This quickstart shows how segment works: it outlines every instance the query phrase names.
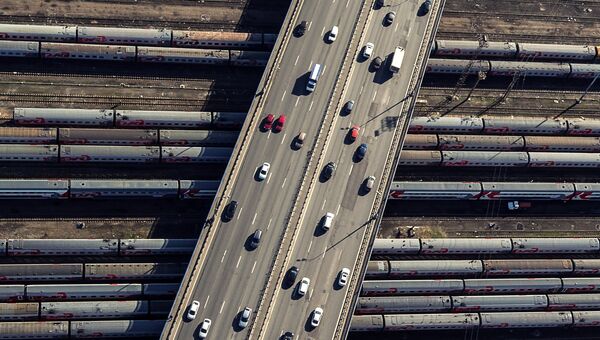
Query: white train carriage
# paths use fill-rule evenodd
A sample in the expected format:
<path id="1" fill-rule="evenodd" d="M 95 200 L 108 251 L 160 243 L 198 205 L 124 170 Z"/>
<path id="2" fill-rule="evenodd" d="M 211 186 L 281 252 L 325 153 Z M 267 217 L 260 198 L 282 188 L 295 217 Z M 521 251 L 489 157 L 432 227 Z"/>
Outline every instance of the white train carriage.
<path id="1" fill-rule="evenodd" d="M 510 118 L 498 117 L 486 117 L 484 120 L 484 127 L 483 132 L 493 134 L 531 134 L 535 135 L 544 134 L 549 134 L 554 135 L 559 134 L 563 134 L 567 131 L 568 125 L 565 119 L 536 118 L 534 117 L 522 117 L 518 118 L 514 117 Z"/>
<path id="2" fill-rule="evenodd" d="M 452 40 L 436 40 L 436 50 L 434 54 L 436 56 L 442 57 L 449 56 L 476 56 L 481 59 L 489 57 L 513 58 L 517 53 L 517 44 L 513 42 L 488 42 Z"/>
<path id="3" fill-rule="evenodd" d="M 526 199 L 545 200 L 569 200 L 573 195 L 575 191 L 573 183 L 540 183 L 518 182 L 511 182 L 507 183 L 497 182 L 492 183 L 488 182 L 482 182 L 482 193 L 480 199 L 483 200 Z"/>
<path id="4" fill-rule="evenodd" d="M 71 198 L 130 198 L 134 197 L 147 198 L 177 198 L 178 194 L 179 184 L 177 180 L 81 180 L 72 179 L 71 182 Z"/>
<path id="5" fill-rule="evenodd" d="M 483 271 L 482 261 L 478 260 L 410 260 L 406 261 L 389 261 L 389 267 L 390 277 L 397 278 L 407 278 L 412 277 L 416 278 L 423 277 L 466 277 L 480 275 Z"/>
<path id="6" fill-rule="evenodd" d="M 587 63 L 583 64 L 575 63 L 570 63 L 571 69 L 570 78 L 594 78 L 600 75 L 600 64 L 595 64 Z"/>
<path id="7" fill-rule="evenodd" d="M 548 294 L 548 309 L 553 310 L 586 310 L 590 309 L 595 310 L 600 309 L 600 294 Z"/>
<path id="8" fill-rule="evenodd" d="M 600 153 L 581 153 L 559 152 L 529 152 L 529 167 L 562 167 L 585 168 L 593 168 L 600 167 Z"/>
<path id="9" fill-rule="evenodd" d="M 230 58 L 230 64 L 234 66 L 260 67 L 264 67 L 267 63 L 271 52 L 248 51 L 234 50 L 229 50 Z"/>
<path id="10" fill-rule="evenodd" d="M 37 145 L 15 144 L 0 144 L 0 162 L 28 162 L 32 161 L 39 162 L 54 162 L 58 161 L 58 155 L 59 149 L 58 145 Z"/>
<path id="11" fill-rule="evenodd" d="M 483 295 L 481 296 L 452 296 L 452 312 L 473 312 L 506 311 L 529 310 L 545 310 L 548 304 L 548 297 L 545 295 L 510 295 L 488 296 Z"/>
<path id="12" fill-rule="evenodd" d="M 75 338 L 94 338 L 100 336 L 106 338 L 123 338 L 128 339 L 144 337 L 145 338 L 159 338 L 165 323 L 165 320 L 100 320 L 98 321 L 70 321 L 70 334 L 75 336 Z"/>
<path id="13" fill-rule="evenodd" d="M 39 264 L 29 264 L 25 265 L 21 264 L 0 264 L 0 281 L 8 282 L 21 281 L 25 282 L 34 281 L 67 281 L 80 280 L 83 276 L 83 268 L 82 264 Z"/>
<path id="14" fill-rule="evenodd" d="M 485 167 L 492 166 L 526 166 L 529 162 L 528 154 L 525 152 L 495 151 L 441 151 L 442 155 L 442 159 L 441 166 L 454 167 L 481 166 Z M 414 151 L 417 152 L 424 152 L 422 151 Z"/>
<path id="15" fill-rule="evenodd" d="M 562 278 L 563 287 L 562 292 L 570 293 L 587 292 L 600 292 L 600 278 Z"/>
<path id="16" fill-rule="evenodd" d="M 114 111 L 109 109 L 74 109 L 52 108 L 15 108 L 13 117 L 16 124 L 25 125 L 56 125 L 79 126 L 112 126 L 114 121 Z"/>
<path id="17" fill-rule="evenodd" d="M 160 130 L 160 144 L 163 146 L 220 146 L 233 147 L 238 139 L 239 132 L 235 131 L 225 131 L 203 130 Z"/>
<path id="18" fill-rule="evenodd" d="M 594 276 L 600 274 L 600 259 L 573 259 L 574 269 L 573 273 L 576 275 L 589 276 Z M 596 253 L 597 251 L 593 252 Z"/>
<path id="19" fill-rule="evenodd" d="M 229 53 L 225 50 L 190 49 L 186 48 L 160 47 L 137 47 L 137 61 L 149 63 L 165 63 L 188 64 L 199 64 L 222 65 L 227 65 L 229 62 Z"/>
<path id="20" fill-rule="evenodd" d="M 396 254 L 417 254 L 420 252 L 421 246 L 419 239 L 384 239 L 378 238 L 374 240 L 372 255 Z"/>
<path id="21" fill-rule="evenodd" d="M 242 127 L 246 118 L 247 114 L 246 112 L 212 112 L 213 120 L 213 128 L 234 129 L 238 129 Z"/>
<path id="22" fill-rule="evenodd" d="M 428 295 L 435 294 L 446 294 L 459 293 L 464 290 L 464 280 L 458 279 L 441 279 L 437 280 L 374 280 L 364 281 L 362 285 L 361 296 L 383 296 L 406 295 L 411 295 L 424 294 Z"/>
<path id="23" fill-rule="evenodd" d="M 75 144 L 110 145 L 154 145 L 158 144 L 158 130 L 130 129 L 102 129 L 88 128 L 84 129 L 80 128 L 59 128 L 59 142 L 62 144 Z"/>
<path id="24" fill-rule="evenodd" d="M 442 154 L 438 151 L 433 151 L 411 150 L 402 150 L 400 157 L 399 165 L 410 166 L 439 166 L 442 160 Z"/>
<path id="25" fill-rule="evenodd" d="M 78 42 L 85 43 L 108 44 L 141 45 L 164 46 L 171 46 L 171 30 L 163 28 L 159 29 L 135 28 L 98 27 L 86 27 L 78 26 Z"/>
<path id="26" fill-rule="evenodd" d="M 357 303 L 355 314 L 370 314 L 407 313 L 425 313 L 449 311 L 451 308 L 451 301 L 449 296 L 408 296 L 404 297 L 360 297 Z"/>
<path id="27" fill-rule="evenodd" d="M 480 150 L 493 151 L 518 151 L 523 150 L 525 144 L 522 136 L 495 136 L 473 135 L 439 135 L 439 150 L 458 150 L 475 151 Z"/>
<path id="28" fill-rule="evenodd" d="M 72 26 L 66 25 L 60 26 L 12 24 L 0 24 L 0 39 L 11 40 L 47 41 L 71 42 L 75 42 L 77 37 L 77 26 Z"/>
<path id="29" fill-rule="evenodd" d="M 505 61 L 497 61 L 493 60 L 489 62 L 491 66 L 489 75 L 496 76 L 513 76 L 517 75 L 523 77 L 523 76 L 532 77 L 565 77 L 569 76 L 571 72 L 570 63 L 531 62 Z"/>
<path id="30" fill-rule="evenodd" d="M 184 273 L 187 266 L 182 263 L 114 263 L 92 264 L 88 263 L 83 265 L 85 266 L 85 281 L 102 281 L 125 280 L 158 280 L 175 279 L 180 280 Z"/>
<path id="31" fill-rule="evenodd" d="M 0 40 L 0 57 L 31 57 L 35 58 L 39 56 L 39 49 L 40 45 L 38 42 L 18 41 L 6 41 Z"/>
<path id="32" fill-rule="evenodd" d="M 41 57 L 45 59 L 67 59 L 90 60 L 125 61 L 135 61 L 136 53 L 136 48 L 132 46 L 102 45 L 77 44 L 67 43 L 47 43 L 41 43 L 40 52 Z"/>
<path id="33" fill-rule="evenodd" d="M 407 182 L 393 182 L 390 188 L 389 199 L 433 199 L 437 200 L 442 199 L 478 199 L 481 192 L 481 184 L 476 182 Z"/>
<path id="34" fill-rule="evenodd" d="M 434 134 L 407 134 L 404 141 L 403 150 L 433 150 L 437 149 L 439 144 L 438 141 L 438 136 Z"/>
<path id="35" fill-rule="evenodd" d="M 472 329 L 479 327 L 479 315 L 476 313 L 456 313 L 452 314 L 406 314 L 384 315 L 384 331 L 422 330 L 427 330 Z"/>
<path id="36" fill-rule="evenodd" d="M 551 44 L 529 43 L 518 43 L 518 57 L 526 61 L 539 59 L 570 60 L 585 60 L 590 61 L 595 59 L 596 55 L 596 49 L 594 46 L 586 45 L 571 45 Z"/>
<path id="37" fill-rule="evenodd" d="M 80 301 L 58 302 L 42 302 L 40 305 L 40 320 L 66 320 L 75 319 L 79 320 L 92 319 L 131 319 L 149 317 L 149 301 L 144 301 L 131 300 L 129 301 Z"/>
<path id="38" fill-rule="evenodd" d="M 350 332 L 374 332 L 383 331 L 384 327 L 383 322 L 383 315 L 353 315 L 351 319 Z"/>
<path id="39" fill-rule="evenodd" d="M 497 279 L 464 279 L 464 292 L 467 294 L 475 294 L 479 295 L 484 294 L 495 294 L 518 293 L 551 293 L 560 292 L 562 289 L 562 282 L 560 278 L 501 278 Z"/>
<path id="40" fill-rule="evenodd" d="M 0 290 L 0 302 L 10 302 L 12 303 L 25 300 L 26 295 L 25 294 L 25 285 L 5 285 L 3 284 Z"/>
<path id="41" fill-rule="evenodd" d="M 409 130 L 410 133 L 446 133 L 450 132 L 457 133 L 478 133 L 483 131 L 484 123 L 482 118 L 464 117 L 413 117 L 410 123 Z"/>
<path id="42" fill-rule="evenodd" d="M 575 200 L 593 200 L 600 199 L 600 183 L 574 183 L 575 191 L 574 195 L 572 199 Z"/>
<path id="43" fill-rule="evenodd" d="M 143 284 L 143 294 L 145 298 L 152 297 L 171 297 L 176 295 L 179 289 L 180 284 L 178 283 L 175 284 L 171 283 L 151 283 L 147 284 Z"/>
<path id="44" fill-rule="evenodd" d="M 118 254 L 118 239 L 78 239 L 74 240 L 64 239 L 8 239 L 7 248 L 7 254 L 10 256 L 58 256 L 89 255 L 94 255 L 109 256 Z"/>
<path id="45" fill-rule="evenodd" d="M 207 128 L 211 126 L 212 120 L 211 112 L 174 111 L 155 111 L 133 110 L 116 110 L 116 126 L 123 127 L 134 127 L 132 128 L 147 127 L 190 128 Z"/>
<path id="46" fill-rule="evenodd" d="M 600 243 L 598 238 L 513 238 L 513 253 L 565 253 L 598 253 L 600 250 Z"/>
<path id="47" fill-rule="evenodd" d="M 572 311 L 573 319 L 574 320 L 573 327 L 600 327 L 600 311 Z"/>
<path id="48" fill-rule="evenodd" d="M 0 322 L 13 321 L 19 321 L 38 320 L 38 314 L 39 304 L 32 302 L 25 302 L 21 303 L 0 303 Z M 1 334 L 0 338 L 2 338 Z"/>
<path id="49" fill-rule="evenodd" d="M 179 197 L 182 199 L 200 199 L 211 198 L 215 196 L 220 185 L 220 181 L 198 180 L 179 180 Z"/>
<path id="50" fill-rule="evenodd" d="M 99 284 L 92 284 L 86 283 L 85 285 L 79 284 L 64 284 L 42 285 L 26 285 L 27 300 L 32 301 L 51 301 L 74 300 L 112 300 L 133 299 L 142 297 L 142 285 L 134 283 L 121 283 Z"/>
<path id="51" fill-rule="evenodd" d="M 69 180 L 59 180 L 49 179 L 45 180 L 31 179 L 0 179 L 0 198 L 23 199 L 64 199 L 68 198 L 69 190 Z"/>
<path id="52" fill-rule="evenodd" d="M 487 276 L 511 276 L 516 275 L 520 276 L 531 275 L 559 275 L 561 276 L 572 273 L 574 268 L 572 260 L 554 259 L 529 259 L 527 260 L 483 260 L 483 274 Z"/>
<path id="53" fill-rule="evenodd" d="M 448 59 L 440 59 L 432 58 L 427 62 L 426 72 L 432 73 L 449 74 L 476 74 L 480 72 L 486 73 L 490 71 L 490 61 L 484 60 L 470 60 Z"/>
<path id="54" fill-rule="evenodd" d="M 389 275 L 389 262 L 386 260 L 379 260 L 377 261 L 369 261 L 367 266 L 366 275 L 367 278 L 387 278 Z"/>
<path id="55" fill-rule="evenodd" d="M 165 163 L 225 163 L 229 161 L 233 148 L 215 147 L 161 147 L 161 160 Z"/>
<path id="56" fill-rule="evenodd" d="M 441 238 L 437 239 L 422 239 L 422 254 L 503 254 L 510 253 L 512 249 L 511 239 L 505 238 L 468 238 L 448 239 Z"/>
<path id="57" fill-rule="evenodd" d="M 600 135 L 600 119 L 588 118 L 568 118 L 568 128 L 567 133 L 568 135 L 585 136 L 589 136 Z M 600 66 L 600 65 L 596 64 L 596 66 Z"/>
<path id="58" fill-rule="evenodd" d="M 173 30 L 172 35 L 172 45 L 178 47 L 191 47 L 214 48 L 224 48 L 228 49 L 241 48 L 260 48 L 263 44 L 263 33 L 257 33 L 230 32 L 212 31 L 191 31 Z"/>
<path id="59" fill-rule="evenodd" d="M 484 312 L 480 313 L 481 319 L 481 329 L 494 328 L 529 328 L 552 327 L 565 327 L 573 324 L 573 318 L 571 312 L 537 312 L 502 312 L 488 313 Z"/>
<path id="60" fill-rule="evenodd" d="M 57 143 L 57 128 L 15 127 L 0 127 L 0 143 L 5 144 L 53 144 Z"/>
<path id="61" fill-rule="evenodd" d="M 120 239 L 120 247 L 119 254 L 124 256 L 133 255 L 188 255 L 192 253 L 196 245 L 197 241 L 194 239 Z"/>
<path id="62" fill-rule="evenodd" d="M 4 339 L 68 339 L 70 336 L 69 325 L 69 321 L 49 321 L 45 322 L 35 321 L 26 321 L 24 322 L 0 322 L 0 337 Z"/>
<path id="63" fill-rule="evenodd" d="M 86 145 L 63 145 L 60 149 L 60 161 L 68 163 L 75 162 L 125 162 L 148 163 L 157 163 L 160 159 L 160 148 L 157 146 L 108 146 Z"/>
<path id="64" fill-rule="evenodd" d="M 574 138 L 570 136 L 524 136 L 525 144 L 525 151 L 541 151 L 562 152 L 566 151 L 575 152 L 600 152 L 600 137 L 582 137 Z"/>

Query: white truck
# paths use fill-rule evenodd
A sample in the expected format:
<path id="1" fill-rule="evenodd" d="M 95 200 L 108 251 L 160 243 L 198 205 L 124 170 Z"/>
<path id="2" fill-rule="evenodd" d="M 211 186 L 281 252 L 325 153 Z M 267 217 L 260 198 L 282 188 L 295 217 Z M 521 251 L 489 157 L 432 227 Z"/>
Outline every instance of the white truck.
<path id="1" fill-rule="evenodd" d="M 398 73 L 402 64 L 404 57 L 405 53 L 405 49 L 401 47 L 396 47 L 390 64 L 390 68 L 389 68 L 392 73 Z"/>

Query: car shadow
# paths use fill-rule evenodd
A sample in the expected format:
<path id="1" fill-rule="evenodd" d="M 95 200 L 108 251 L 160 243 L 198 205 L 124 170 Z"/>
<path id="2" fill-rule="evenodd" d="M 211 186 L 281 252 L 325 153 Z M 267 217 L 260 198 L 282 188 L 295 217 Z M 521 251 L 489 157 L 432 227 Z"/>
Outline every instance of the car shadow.
<path id="1" fill-rule="evenodd" d="M 315 237 L 319 237 L 325 234 L 327 231 L 325 230 L 321 227 L 324 221 L 325 217 L 322 217 L 319 221 L 315 226 L 314 232 L 313 235 Z"/>
<path id="2" fill-rule="evenodd" d="M 302 296 L 297 293 L 298 287 L 300 283 L 301 282 L 297 282 L 293 287 L 294 289 L 291 290 L 291 299 L 296 301 L 301 299 L 301 298 L 305 296 Z"/>
<path id="3" fill-rule="evenodd" d="M 381 66 L 383 66 L 384 63 L 385 65 L 385 60 L 382 60 L 382 64 L 379 69 L 377 69 L 375 65 L 375 61 L 377 57 L 374 57 L 369 64 L 368 71 L 368 72 L 372 73 L 376 73 L 380 68 L 381 70 Z"/>
<path id="4" fill-rule="evenodd" d="M 391 63 L 392 55 L 393 57 L 393 52 L 389 54 L 383 59 L 383 62 L 380 69 L 375 74 L 374 78 L 374 82 L 378 84 L 382 84 L 392 78 L 394 74 L 390 71 L 389 70 L 389 64 Z"/>
<path id="5" fill-rule="evenodd" d="M 366 188 L 366 180 L 362 182 L 361 183 L 357 191 L 357 194 L 360 196 L 365 196 L 371 191 Z"/>
<path id="6" fill-rule="evenodd" d="M 321 171 L 320 175 L 319 176 L 319 181 L 320 183 L 324 183 L 328 181 L 331 177 L 328 178 L 325 174 L 325 166 Z"/>
<path id="7" fill-rule="evenodd" d="M 297 147 L 296 144 L 296 143 L 298 136 L 293 137 L 290 143 L 290 147 L 293 151 L 297 151 L 301 149 L 301 147 Z"/>
<path id="8" fill-rule="evenodd" d="M 307 332 L 310 332 L 314 330 L 316 328 L 311 325 L 311 320 L 313 312 L 311 311 L 309 314 L 308 318 L 307 318 L 304 326 L 304 330 Z"/>
<path id="9" fill-rule="evenodd" d="M 251 244 L 254 233 L 253 231 L 253 233 L 249 235 L 246 239 L 244 243 L 244 246 L 245 250 L 250 252 L 255 250 L 256 248 L 257 247 L 252 247 Z"/>
<path id="10" fill-rule="evenodd" d="M 334 44 L 332 43 L 334 42 L 330 42 L 328 38 L 331 32 L 331 30 L 327 30 L 329 31 L 325 32 L 323 37 L 322 38 L 324 43 L 328 45 Z"/>
<path id="11" fill-rule="evenodd" d="M 234 331 L 235 332 L 237 333 L 245 329 L 239 326 L 239 321 L 243 312 L 244 311 L 239 311 L 235 316 L 232 321 L 232 327 Z"/>
<path id="12" fill-rule="evenodd" d="M 311 92 L 307 90 L 306 89 L 306 85 L 310 76 L 310 71 L 303 74 L 297 78 L 295 82 L 291 94 L 297 96 L 308 96 Z"/>
<path id="13" fill-rule="evenodd" d="M 348 133 L 345 135 L 344 142 L 345 145 L 349 145 L 353 144 L 356 140 L 357 139 L 353 139 L 351 135 L 351 129 L 348 129 Z"/>
<path id="14" fill-rule="evenodd" d="M 364 46 L 362 47 L 355 59 L 357 63 L 363 63 L 368 60 L 370 59 L 368 57 L 363 57 Z"/>
<path id="15" fill-rule="evenodd" d="M 364 158 L 364 157 L 361 159 L 358 154 L 358 147 L 354 152 L 352 158 L 352 162 L 356 164 L 356 163 L 360 163 Z"/>

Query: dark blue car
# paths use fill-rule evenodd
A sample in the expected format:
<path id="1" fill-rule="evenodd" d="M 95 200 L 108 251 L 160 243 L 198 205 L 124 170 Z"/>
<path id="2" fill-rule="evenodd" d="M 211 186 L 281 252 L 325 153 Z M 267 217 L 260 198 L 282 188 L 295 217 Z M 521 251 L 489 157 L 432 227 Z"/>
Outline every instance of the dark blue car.
<path id="1" fill-rule="evenodd" d="M 358 161 L 362 160 L 365 156 L 367 151 L 367 144 L 364 143 L 360 145 L 356 151 L 356 157 L 357 161 Z"/>

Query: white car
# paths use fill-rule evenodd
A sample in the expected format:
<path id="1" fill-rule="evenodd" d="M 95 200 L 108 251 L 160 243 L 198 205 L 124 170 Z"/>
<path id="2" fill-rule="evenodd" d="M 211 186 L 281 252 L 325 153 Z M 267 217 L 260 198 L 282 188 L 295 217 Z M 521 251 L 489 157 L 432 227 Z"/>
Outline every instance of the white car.
<path id="1" fill-rule="evenodd" d="M 307 293 L 310 283 L 310 279 L 305 277 L 303 277 L 299 284 L 297 292 L 299 296 L 303 296 Z"/>
<path id="2" fill-rule="evenodd" d="M 206 338 L 210 329 L 211 324 L 212 324 L 211 320 L 207 318 L 208 319 L 204 319 L 204 320 L 200 326 L 199 335 L 199 337 L 203 339 Z"/>
<path id="3" fill-rule="evenodd" d="M 327 38 L 330 43 L 334 42 L 336 40 L 338 32 L 338 26 L 333 26 L 330 32 L 329 33 Z"/>
<path id="4" fill-rule="evenodd" d="M 262 164 L 259 170 L 258 176 L 259 180 L 263 180 L 266 179 L 270 169 L 270 164 L 266 162 Z"/>
<path id="5" fill-rule="evenodd" d="M 367 59 L 370 58 L 373 52 L 374 48 L 374 44 L 369 42 L 364 46 L 362 56 Z"/>
<path id="6" fill-rule="evenodd" d="M 319 326 L 323 313 L 323 309 L 319 307 L 316 307 L 312 314 L 311 323 L 312 328 L 313 327 L 315 327 Z"/>
<path id="7" fill-rule="evenodd" d="M 243 311 L 240 317 L 239 322 L 239 327 L 241 328 L 245 328 L 248 324 L 249 319 L 252 311 L 252 309 L 248 307 L 246 307 Z"/>
<path id="8" fill-rule="evenodd" d="M 194 320 L 197 315 L 197 312 L 199 308 L 200 304 L 199 302 L 194 300 L 190 306 L 189 308 L 186 316 L 188 320 Z"/>
<path id="9" fill-rule="evenodd" d="M 338 282 L 337 282 L 340 287 L 342 287 L 346 286 L 349 277 L 350 271 L 348 268 L 344 268 L 339 272 Z"/>

